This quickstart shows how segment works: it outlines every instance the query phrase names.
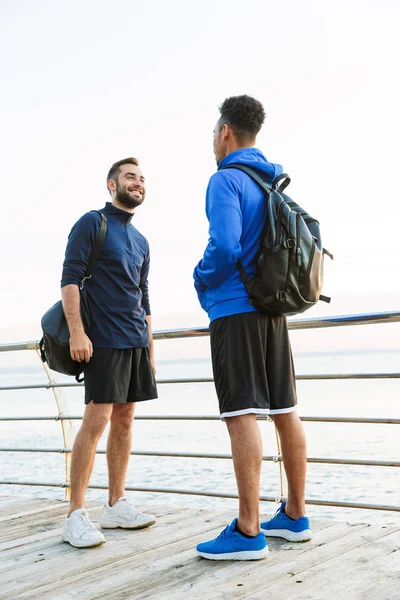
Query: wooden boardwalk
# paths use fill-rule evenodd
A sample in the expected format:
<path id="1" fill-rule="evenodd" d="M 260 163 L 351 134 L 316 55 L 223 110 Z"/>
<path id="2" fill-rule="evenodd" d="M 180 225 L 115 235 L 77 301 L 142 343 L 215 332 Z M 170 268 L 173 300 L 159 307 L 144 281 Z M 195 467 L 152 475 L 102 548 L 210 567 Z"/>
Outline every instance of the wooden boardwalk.
<path id="1" fill-rule="evenodd" d="M 66 504 L 58 501 L 36 500 L 0 496 L 0 598 L 9 600 L 24 599 L 111 599 L 203 599 L 340 600 L 400 600 L 400 526 L 388 528 L 369 525 L 360 521 L 349 523 L 317 520 L 313 522 L 314 539 L 301 545 L 276 539 L 269 542 L 270 553 L 265 560 L 254 562 L 215 562 L 202 559 L 194 553 L 196 543 L 216 536 L 233 517 L 232 513 L 190 509 L 146 506 L 146 510 L 153 510 L 159 520 L 153 528 L 140 531 L 106 530 L 107 543 L 97 548 L 78 550 L 60 541 L 59 533 L 66 510 Z M 102 506 L 92 503 L 89 508 L 92 519 L 97 525 Z M 355 519 L 363 517 L 361 512 L 355 514 Z"/>

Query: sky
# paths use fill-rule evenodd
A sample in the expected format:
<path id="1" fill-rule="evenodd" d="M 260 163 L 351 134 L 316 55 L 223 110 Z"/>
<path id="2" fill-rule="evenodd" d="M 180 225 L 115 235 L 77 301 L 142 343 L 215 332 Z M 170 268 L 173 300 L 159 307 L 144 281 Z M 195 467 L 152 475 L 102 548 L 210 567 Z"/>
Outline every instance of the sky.
<path id="1" fill-rule="evenodd" d="M 279 1 L 257 0 L 147 1 L 128 0 L 92 1 L 0 0 L 0 109 L 1 221 L 0 254 L 1 275 L 0 338 L 1 343 L 40 338 L 40 316 L 60 297 L 59 284 L 67 236 L 74 222 L 85 212 L 102 207 L 109 199 L 104 179 L 111 164 L 125 156 L 137 156 L 147 180 L 147 198 L 134 217 L 134 225 L 149 239 L 151 250 L 150 292 L 155 329 L 204 326 L 208 323 L 193 288 L 192 273 L 206 246 L 209 229 L 204 211 L 206 183 L 216 169 L 211 136 L 220 105 L 227 96 L 247 93 L 263 102 L 268 118 L 256 144 L 271 161 L 281 163 L 292 180 L 288 194 L 320 221 L 324 245 L 336 256 L 332 263 L 327 260 L 324 293 L 332 297 L 331 305 L 319 304 L 304 316 L 391 310 L 400 309 L 398 171 L 400 130 L 398 60 L 400 3 L 396 0 Z"/>

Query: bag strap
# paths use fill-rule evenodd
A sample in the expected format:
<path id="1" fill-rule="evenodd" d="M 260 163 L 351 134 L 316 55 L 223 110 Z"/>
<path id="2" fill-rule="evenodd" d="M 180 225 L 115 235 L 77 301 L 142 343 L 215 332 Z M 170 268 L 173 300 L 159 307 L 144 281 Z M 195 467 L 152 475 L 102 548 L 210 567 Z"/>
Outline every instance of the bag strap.
<path id="1" fill-rule="evenodd" d="M 273 188 L 262 179 L 256 170 L 243 164 L 234 163 L 221 168 L 220 170 L 234 168 L 242 171 L 249 175 L 253 180 L 257 183 L 269 194 Z"/>
<path id="2" fill-rule="evenodd" d="M 285 173 L 280 174 L 282 175 L 277 176 L 274 180 L 272 184 L 273 189 L 279 192 L 283 192 L 290 183 L 292 179 Z"/>
<path id="3" fill-rule="evenodd" d="M 97 260 L 107 232 L 107 219 L 105 215 L 99 211 L 92 211 L 99 213 L 102 219 L 101 227 L 96 239 L 89 258 L 84 278 L 82 280 L 80 285 L 80 289 L 82 292 L 86 280 L 91 278 L 91 274 L 94 266 Z"/>
<path id="4" fill-rule="evenodd" d="M 284 189 L 288 186 L 291 181 L 290 177 L 284 173 L 280 175 L 273 181 L 272 185 L 270 185 L 264 181 L 256 170 L 245 165 L 235 163 L 219 169 L 236 168 L 246 173 L 269 194 L 273 190 L 282 193 Z M 293 210 L 300 213 L 307 225 L 310 223 L 315 222 L 319 224 L 318 220 L 312 217 L 306 212 L 296 203 L 293 200 L 284 198 L 287 205 Z"/>
<path id="5" fill-rule="evenodd" d="M 290 184 L 291 180 L 289 176 L 285 172 L 275 178 L 270 186 L 259 174 L 258 170 L 239 163 L 234 163 L 223 167 L 220 170 L 231 168 L 235 168 L 241 170 L 246 173 L 254 180 L 268 193 L 274 190 L 281 193 Z"/>
<path id="6" fill-rule="evenodd" d="M 257 171 L 242 164 L 234 163 L 221 168 L 220 170 L 226 169 L 233 168 L 240 170 L 244 172 L 248 175 L 268 194 L 272 191 L 272 187 L 265 182 L 260 176 Z M 242 280 L 245 284 L 249 285 L 251 282 L 239 258 L 236 263 L 236 267 L 238 270 Z"/>
<path id="7" fill-rule="evenodd" d="M 243 282 L 243 283 L 248 284 L 252 283 L 246 272 L 239 258 L 236 263 L 236 267 L 239 272 L 240 275 Z"/>

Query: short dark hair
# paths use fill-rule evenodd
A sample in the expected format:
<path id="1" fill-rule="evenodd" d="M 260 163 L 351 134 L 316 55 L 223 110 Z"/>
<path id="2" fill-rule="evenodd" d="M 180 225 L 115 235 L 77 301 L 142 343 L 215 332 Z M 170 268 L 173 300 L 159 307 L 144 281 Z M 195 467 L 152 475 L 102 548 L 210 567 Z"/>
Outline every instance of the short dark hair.
<path id="1" fill-rule="evenodd" d="M 125 164 L 132 164 L 136 166 L 139 166 L 139 162 L 136 158 L 130 157 L 128 158 L 119 160 L 112 165 L 108 173 L 107 178 L 107 190 L 108 188 L 108 180 L 113 179 L 111 180 L 117 181 L 118 176 L 120 171 L 120 167 Z"/>
<path id="2" fill-rule="evenodd" d="M 256 99 L 247 95 L 242 95 L 227 98 L 219 108 L 221 116 L 219 122 L 221 128 L 225 124 L 230 126 L 239 142 L 247 142 L 253 140 L 259 132 L 265 120 L 265 111 L 263 105 Z"/>

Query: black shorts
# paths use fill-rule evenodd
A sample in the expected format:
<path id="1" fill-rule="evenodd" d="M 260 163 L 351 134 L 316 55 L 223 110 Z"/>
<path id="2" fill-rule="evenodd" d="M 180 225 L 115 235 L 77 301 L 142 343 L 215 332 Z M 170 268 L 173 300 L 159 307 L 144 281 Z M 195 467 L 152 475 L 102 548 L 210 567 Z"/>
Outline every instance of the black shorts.
<path id="1" fill-rule="evenodd" d="M 92 401 L 95 403 L 117 403 L 138 402 L 157 398 L 157 389 L 155 379 L 150 361 L 149 348 L 114 349 L 110 348 L 104 349 L 94 349 L 92 358 L 84 367 L 85 405 Z"/>
<path id="2" fill-rule="evenodd" d="M 289 338 L 286 317 L 271 317 L 258 312 L 249 312 L 221 318 L 212 322 L 210 327 L 211 349 L 215 386 L 219 402 L 221 418 L 251 413 L 262 415 L 270 415 L 291 412 L 295 410 L 297 399 L 294 367 Z"/>

